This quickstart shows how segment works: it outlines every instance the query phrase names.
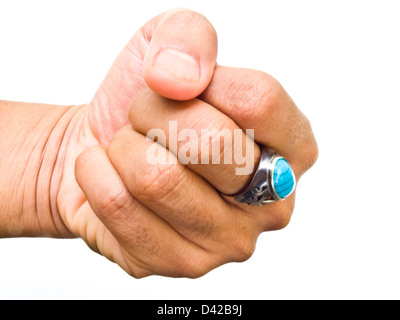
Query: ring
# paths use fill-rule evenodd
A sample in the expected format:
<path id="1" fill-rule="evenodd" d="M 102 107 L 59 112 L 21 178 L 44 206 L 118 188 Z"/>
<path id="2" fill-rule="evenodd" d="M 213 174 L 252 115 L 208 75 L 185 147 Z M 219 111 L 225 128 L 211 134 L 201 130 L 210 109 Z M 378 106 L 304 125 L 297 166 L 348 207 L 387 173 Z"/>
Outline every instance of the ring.
<path id="1" fill-rule="evenodd" d="M 279 200 L 284 200 L 294 191 L 296 183 L 295 176 L 292 169 L 287 160 L 272 149 L 268 147 L 260 145 L 261 153 L 261 157 L 256 171 L 249 185 L 242 191 L 235 195 L 231 195 L 236 201 L 250 205 L 257 205 L 259 206 Z"/>

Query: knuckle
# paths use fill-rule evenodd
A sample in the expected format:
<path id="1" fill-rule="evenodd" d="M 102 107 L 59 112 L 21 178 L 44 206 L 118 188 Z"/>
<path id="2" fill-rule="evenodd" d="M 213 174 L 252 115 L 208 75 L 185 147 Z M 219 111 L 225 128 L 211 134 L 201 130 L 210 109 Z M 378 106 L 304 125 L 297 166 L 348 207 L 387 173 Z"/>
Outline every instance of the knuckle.
<path id="1" fill-rule="evenodd" d="M 299 176 L 305 172 L 313 166 L 317 160 L 319 154 L 318 147 L 316 140 L 314 136 L 310 122 L 303 114 L 302 117 L 295 122 L 297 123 L 293 125 L 291 130 L 293 131 L 291 135 L 292 137 L 292 144 L 300 146 L 302 147 L 298 147 L 297 158 L 293 159 L 293 160 L 298 162 L 299 166 Z"/>
<path id="2" fill-rule="evenodd" d="M 198 255 L 186 255 L 180 259 L 180 262 L 178 266 L 180 276 L 185 278 L 196 279 L 201 277 L 208 273 L 212 268 L 209 263 L 207 258 L 202 257 Z"/>
<path id="3" fill-rule="evenodd" d="M 177 12 L 173 14 L 174 21 L 179 25 L 180 25 L 185 28 L 181 30 L 186 30 L 189 26 L 191 30 L 193 27 L 197 27 L 204 28 L 208 29 L 214 33 L 214 29 L 211 24 L 205 16 L 197 12 L 192 10 L 185 9 Z"/>
<path id="4" fill-rule="evenodd" d="M 102 147 L 96 146 L 95 147 L 91 147 L 79 154 L 75 161 L 75 171 L 82 169 L 83 171 L 88 165 L 88 164 L 92 163 L 93 159 L 95 159 L 99 152 L 103 151 Z"/>
<path id="5" fill-rule="evenodd" d="M 281 230 L 285 228 L 289 225 L 292 215 L 293 209 L 293 205 L 290 206 L 286 204 L 280 207 L 272 212 L 271 215 L 271 219 L 269 224 L 268 231 L 277 230 Z"/>
<path id="6" fill-rule="evenodd" d="M 83 170 L 86 163 L 87 163 L 88 155 L 87 156 L 88 151 L 87 150 L 78 155 L 78 156 L 75 161 L 75 165 L 74 172 L 75 170 L 75 175 L 81 170 Z"/>
<path id="7" fill-rule="evenodd" d="M 315 143 L 314 145 L 309 147 L 310 150 L 309 151 L 307 155 L 303 161 L 304 165 L 304 172 L 310 169 L 316 162 L 318 158 L 319 154 L 318 148 Z"/>
<path id="8" fill-rule="evenodd" d="M 144 278 L 145 277 L 150 275 L 146 275 L 142 273 L 131 273 L 130 275 L 134 278 L 139 280 L 140 279 Z"/>
<path id="9" fill-rule="evenodd" d="M 210 216 L 209 213 L 205 213 L 204 210 L 196 210 L 197 212 L 192 211 L 190 215 L 186 215 L 185 217 L 188 224 L 187 230 L 190 232 L 193 238 L 199 241 L 211 241 L 217 237 L 219 233 L 218 228 L 215 223 Z M 180 206 L 185 206 L 185 203 L 179 201 L 178 204 Z"/>
<path id="10" fill-rule="evenodd" d="M 284 215 L 280 215 L 276 218 L 274 230 L 281 230 L 285 228 L 289 225 L 291 218 L 291 214 L 286 214 Z"/>
<path id="11" fill-rule="evenodd" d="M 249 125 L 257 126 L 264 122 L 277 107 L 277 101 L 281 93 L 282 88 L 278 81 L 265 73 L 257 72 L 252 74 L 252 78 L 246 81 L 242 81 L 240 85 L 236 90 L 236 94 L 232 96 L 231 100 L 229 102 L 230 106 L 235 118 L 239 118 L 244 121 Z"/>
<path id="12" fill-rule="evenodd" d="M 307 156 L 304 162 L 305 162 L 305 171 L 306 171 L 312 167 L 316 162 L 319 156 L 319 151 L 317 143 L 312 133 L 311 134 L 311 140 L 309 144 L 308 145 L 307 151 Z M 311 128 L 311 125 L 308 126 Z M 311 130 L 310 128 L 310 132 L 312 132 Z"/>
<path id="13" fill-rule="evenodd" d="M 123 210 L 128 206 L 131 199 L 129 192 L 125 188 L 121 189 L 117 189 L 111 188 L 100 198 L 98 204 L 98 208 L 104 217 L 108 219 L 112 217 L 113 220 L 122 220 L 126 219 L 126 210 Z"/>
<path id="14" fill-rule="evenodd" d="M 231 261 L 236 262 L 243 262 L 249 259 L 254 253 L 259 232 L 255 231 L 255 225 L 256 221 L 254 219 L 254 223 L 249 224 L 245 224 L 241 223 L 231 228 L 229 233 L 226 236 L 224 243 L 229 244 L 229 247 L 222 248 L 225 253 L 225 259 L 229 262 Z"/>
<path id="15" fill-rule="evenodd" d="M 161 200 L 166 198 L 169 195 L 182 183 L 183 179 L 183 167 L 178 164 L 168 164 L 166 165 L 162 165 L 148 166 L 149 170 L 144 173 L 140 181 L 139 186 L 140 189 L 138 191 L 142 197 L 152 199 L 156 197 Z"/>
<path id="16" fill-rule="evenodd" d="M 126 271 L 130 276 L 136 279 L 141 279 L 149 276 L 154 274 L 148 271 L 143 269 L 133 270 L 130 269 Z"/>
<path id="17" fill-rule="evenodd" d="M 246 261 L 251 258 L 255 250 L 255 241 L 252 240 L 246 237 L 237 240 L 234 247 L 234 261 L 238 262 L 242 262 Z"/>

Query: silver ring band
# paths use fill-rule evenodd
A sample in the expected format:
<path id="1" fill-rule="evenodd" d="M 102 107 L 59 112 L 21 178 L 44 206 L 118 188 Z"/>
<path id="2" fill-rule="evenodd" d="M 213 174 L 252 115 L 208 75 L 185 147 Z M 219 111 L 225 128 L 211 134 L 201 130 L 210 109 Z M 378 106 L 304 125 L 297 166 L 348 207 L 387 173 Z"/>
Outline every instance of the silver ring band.
<path id="1" fill-rule="evenodd" d="M 268 147 L 260 145 L 261 153 L 260 161 L 257 169 L 249 185 L 242 191 L 238 194 L 232 196 L 236 201 L 250 205 L 256 205 L 258 206 L 284 199 L 288 197 L 293 191 L 296 183 L 294 174 L 286 159 L 279 155 L 272 149 Z"/>

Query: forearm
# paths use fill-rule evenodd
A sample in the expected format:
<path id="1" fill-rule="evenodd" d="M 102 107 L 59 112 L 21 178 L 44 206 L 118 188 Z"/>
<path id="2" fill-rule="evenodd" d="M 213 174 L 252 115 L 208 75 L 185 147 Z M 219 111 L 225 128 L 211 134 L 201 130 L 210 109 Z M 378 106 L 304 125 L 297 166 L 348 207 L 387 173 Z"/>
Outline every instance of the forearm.
<path id="1" fill-rule="evenodd" d="M 0 237 L 25 236 L 42 236 L 61 237 L 68 236 L 69 232 L 59 217 L 57 207 L 57 186 L 62 174 L 62 154 L 60 150 L 68 138 L 67 132 L 72 120 L 80 107 L 46 105 L 42 104 L 22 103 L 0 101 L 0 190 L 1 194 L 0 207 Z"/>

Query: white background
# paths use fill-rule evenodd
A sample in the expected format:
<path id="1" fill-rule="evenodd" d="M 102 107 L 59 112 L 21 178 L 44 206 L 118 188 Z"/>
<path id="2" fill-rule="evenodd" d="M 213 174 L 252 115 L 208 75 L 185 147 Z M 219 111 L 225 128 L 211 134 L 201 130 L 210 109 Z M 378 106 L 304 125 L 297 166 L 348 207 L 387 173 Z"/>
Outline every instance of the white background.
<path id="1" fill-rule="evenodd" d="M 400 6 L 398 1 L 215 1 L 144 0 L 140 1 L 34 1 L 0 0 L 0 99 L 58 104 L 81 104 L 89 101 L 116 56 L 135 31 L 150 18 L 170 8 L 185 6 L 205 14 L 216 28 L 219 38 L 219 64 L 260 69 L 271 74 L 279 80 L 311 121 L 320 147 L 320 157 L 316 165 L 299 183 L 296 209 L 291 223 L 286 229 L 261 235 L 254 255 L 248 262 L 225 265 L 196 280 L 163 278 L 155 276 L 139 280 L 131 278 L 116 266 L 93 252 L 80 240 L 26 239 L 0 239 L 0 298 L 203 299 L 400 299 L 400 270 L 399 149 L 400 127 Z"/>

